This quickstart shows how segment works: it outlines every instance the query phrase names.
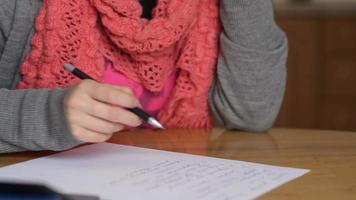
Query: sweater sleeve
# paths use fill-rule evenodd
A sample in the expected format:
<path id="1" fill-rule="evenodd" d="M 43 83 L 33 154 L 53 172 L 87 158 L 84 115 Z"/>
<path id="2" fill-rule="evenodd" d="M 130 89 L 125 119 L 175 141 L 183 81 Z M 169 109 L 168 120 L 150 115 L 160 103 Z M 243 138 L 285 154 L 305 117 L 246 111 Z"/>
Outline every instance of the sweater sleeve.
<path id="1" fill-rule="evenodd" d="M 81 143 L 71 134 L 70 129 L 65 116 L 64 100 L 69 89 L 57 89 L 49 90 L 45 89 L 29 90 L 14 90 L 0 89 L 0 153 L 30 150 L 65 150 Z"/>
<path id="2" fill-rule="evenodd" d="M 5 43 L 6 39 L 5 36 L 5 32 L 4 34 L 3 29 L 4 28 L 0 27 L 0 57 L 1 57 Z"/>
<path id="3" fill-rule="evenodd" d="M 220 51 L 218 62 L 216 79 L 210 92 L 210 106 L 215 119 L 228 129 L 237 129 L 246 131 L 263 132 L 272 127 L 280 108 L 284 93 L 286 78 L 287 40 L 285 34 L 276 24 L 274 19 L 272 2 L 269 0 L 221 0 L 221 18 L 223 29 L 220 40 Z"/>
<path id="4" fill-rule="evenodd" d="M 27 39 L 27 35 L 32 27 L 32 20 L 35 16 L 40 5 L 40 1 L 16 0 L 2 0 L 0 6 L 0 103 L 0 153 L 24 151 L 29 150 L 62 150 L 70 148 L 81 143 L 72 134 L 65 116 L 64 101 L 67 94 L 70 89 L 58 89 L 48 90 L 44 89 L 38 90 L 10 90 L 12 83 L 10 79 L 17 70 L 11 68 L 16 68 L 21 61 L 22 56 L 20 55 L 23 49 L 28 49 Z M 15 15 L 15 10 L 17 13 L 17 18 Z M 12 30 L 13 34 L 9 37 Z M 29 23 L 29 26 L 23 25 Z M 7 49 L 5 53 L 5 45 Z"/>
<path id="5" fill-rule="evenodd" d="M 1 1 L 0 12 L 0 59 L 5 45 L 6 40 L 10 32 L 11 27 L 11 23 L 13 19 L 14 15 L 13 9 L 14 11 L 15 7 L 15 1 L 13 0 L 3 0 Z"/>

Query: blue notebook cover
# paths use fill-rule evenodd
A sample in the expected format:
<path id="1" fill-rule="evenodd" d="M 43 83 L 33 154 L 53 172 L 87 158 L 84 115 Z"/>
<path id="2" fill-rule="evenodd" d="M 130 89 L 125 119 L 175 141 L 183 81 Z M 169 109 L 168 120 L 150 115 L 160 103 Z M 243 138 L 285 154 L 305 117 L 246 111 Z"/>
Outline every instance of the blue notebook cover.
<path id="1" fill-rule="evenodd" d="M 0 183 L 0 200 L 63 200 L 63 199 L 60 194 L 47 187 L 42 185 L 14 183 Z"/>

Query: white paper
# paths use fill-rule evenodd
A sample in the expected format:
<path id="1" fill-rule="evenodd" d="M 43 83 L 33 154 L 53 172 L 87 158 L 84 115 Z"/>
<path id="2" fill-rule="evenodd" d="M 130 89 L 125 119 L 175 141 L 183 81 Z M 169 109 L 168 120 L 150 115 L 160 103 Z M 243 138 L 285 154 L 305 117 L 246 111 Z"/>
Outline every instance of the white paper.
<path id="1" fill-rule="evenodd" d="M 163 199 L 178 200 L 239 200 L 252 199 L 308 172 L 310 170 L 281 167 L 231 160 L 156 150 L 105 143 L 86 146 L 69 151 L 5 167 L 0 169 L 0 180 L 34 182 L 44 183 L 61 192 L 73 194 L 91 194 L 99 196 L 103 199 L 112 200 L 128 199 L 132 200 L 151 199 L 158 200 Z"/>

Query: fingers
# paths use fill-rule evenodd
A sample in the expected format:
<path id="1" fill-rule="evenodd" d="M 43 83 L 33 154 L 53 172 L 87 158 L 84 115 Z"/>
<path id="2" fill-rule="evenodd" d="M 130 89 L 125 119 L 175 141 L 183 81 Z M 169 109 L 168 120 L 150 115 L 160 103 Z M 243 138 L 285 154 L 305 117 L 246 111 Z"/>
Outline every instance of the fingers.
<path id="1" fill-rule="evenodd" d="M 109 134 L 114 133 L 120 131 L 124 128 L 124 125 L 118 123 L 114 123 L 98 118 L 92 116 L 85 113 L 79 113 L 73 116 L 72 115 L 71 121 L 76 124 L 82 127 L 87 129 L 98 133 Z"/>
<path id="2" fill-rule="evenodd" d="M 100 142 L 105 141 L 111 137 L 113 133 L 120 131 L 126 126 L 134 127 L 139 126 L 142 122 L 138 116 L 127 110 L 124 108 L 130 108 L 139 106 L 138 100 L 134 95 L 131 89 L 123 87 L 102 84 L 89 80 L 85 80 L 76 85 L 68 95 L 65 101 L 65 105 L 68 122 L 72 130 L 72 133 L 75 137 L 84 142 Z"/>
<path id="3" fill-rule="evenodd" d="M 123 124 L 127 126 L 135 127 L 139 126 L 142 122 L 142 121 L 138 116 L 131 112 L 123 108 L 122 108 L 115 106 L 106 104 L 92 99 L 86 106 L 89 106 L 83 109 L 89 114 L 98 118 L 100 118 L 114 123 L 118 123 Z"/>
<path id="4" fill-rule="evenodd" d="M 131 108 L 139 106 L 139 102 L 138 100 L 130 89 L 126 87 L 112 86 L 112 85 L 89 83 L 88 87 L 91 87 L 89 88 L 85 88 L 85 89 L 90 97 L 99 101 L 106 103 L 128 108 Z"/>
<path id="5" fill-rule="evenodd" d="M 100 133 L 90 130 L 84 128 L 80 126 L 74 125 L 72 128 L 73 133 L 75 133 L 74 136 L 75 137 L 79 140 L 88 143 L 95 143 L 104 142 L 111 138 L 112 136 L 112 134 L 106 134 Z"/>

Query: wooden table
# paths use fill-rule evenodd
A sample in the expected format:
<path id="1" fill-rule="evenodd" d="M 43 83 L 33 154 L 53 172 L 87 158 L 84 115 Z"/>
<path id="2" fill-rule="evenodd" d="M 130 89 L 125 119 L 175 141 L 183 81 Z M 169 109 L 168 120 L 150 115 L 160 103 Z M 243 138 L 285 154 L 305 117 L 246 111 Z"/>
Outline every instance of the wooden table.
<path id="1" fill-rule="evenodd" d="M 328 131 L 320 131 L 285 129 L 273 129 L 267 134 L 257 134 L 227 131 L 223 129 L 216 128 L 212 130 L 174 130 L 158 131 L 142 130 L 138 131 L 121 133 L 114 136 L 109 142 L 158 149 L 224 158 L 291 167 L 311 169 L 312 171 L 306 175 L 282 186 L 266 194 L 258 199 L 265 200 L 269 200 L 318 199 L 356 199 L 356 133 L 350 132 Z M 0 167 L 50 154 L 53 152 L 28 152 L 22 153 L 0 155 Z"/>

